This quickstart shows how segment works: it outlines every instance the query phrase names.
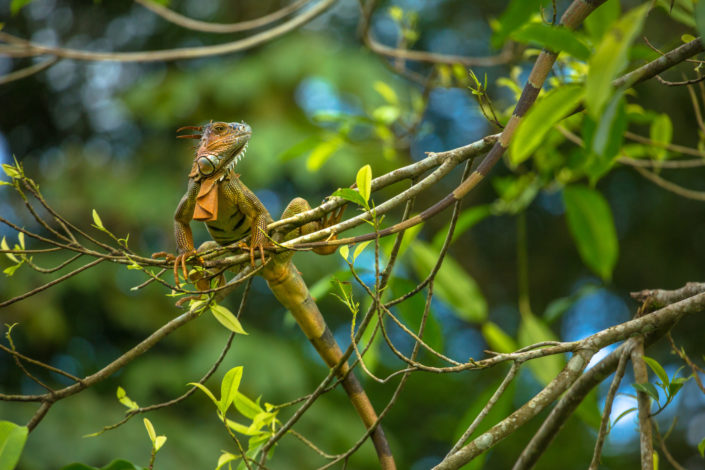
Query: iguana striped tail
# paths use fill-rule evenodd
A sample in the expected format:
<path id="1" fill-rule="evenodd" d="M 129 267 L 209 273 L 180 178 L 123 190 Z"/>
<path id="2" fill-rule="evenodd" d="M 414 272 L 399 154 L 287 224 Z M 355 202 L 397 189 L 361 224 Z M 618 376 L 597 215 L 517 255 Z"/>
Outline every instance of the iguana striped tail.
<path id="1" fill-rule="evenodd" d="M 290 311 L 301 328 L 328 366 L 332 368 L 339 362 L 343 355 L 330 330 L 327 326 L 316 304 L 296 268 L 290 260 L 279 264 L 274 259 L 263 269 L 262 274 L 272 292 L 282 305 Z M 344 363 L 337 373 L 338 377 L 344 377 L 341 383 L 366 428 L 370 429 L 377 420 L 377 415 L 370 401 L 357 378 L 349 369 L 348 363 Z M 381 426 L 377 425 L 370 435 L 383 470 L 395 470 L 396 466 L 389 446 Z"/>

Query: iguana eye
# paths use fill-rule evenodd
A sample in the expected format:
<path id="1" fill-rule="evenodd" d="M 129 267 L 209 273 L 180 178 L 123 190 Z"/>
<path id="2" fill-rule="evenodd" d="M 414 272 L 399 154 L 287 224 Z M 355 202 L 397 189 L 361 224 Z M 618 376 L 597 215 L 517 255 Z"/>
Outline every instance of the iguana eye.
<path id="1" fill-rule="evenodd" d="M 225 132 L 226 128 L 227 127 L 221 124 L 218 124 L 213 127 L 214 132 L 218 134 Z"/>

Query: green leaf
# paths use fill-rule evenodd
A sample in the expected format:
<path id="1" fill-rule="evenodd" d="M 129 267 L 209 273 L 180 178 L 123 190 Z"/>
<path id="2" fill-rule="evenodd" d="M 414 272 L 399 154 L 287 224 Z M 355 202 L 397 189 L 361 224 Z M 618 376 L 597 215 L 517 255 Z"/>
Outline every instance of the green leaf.
<path id="1" fill-rule="evenodd" d="M 586 149 L 588 156 L 585 165 L 585 171 L 593 185 L 612 168 L 623 144 L 623 135 L 627 128 L 627 120 L 623 92 L 619 90 L 610 100 L 597 124 L 587 115 L 584 120 L 583 131 L 585 140 L 592 143 Z"/>
<path id="2" fill-rule="evenodd" d="M 20 426 L 9 421 L 0 421 L 0 470 L 13 470 L 19 460 L 28 435 L 28 428 L 25 426 Z"/>
<path id="3" fill-rule="evenodd" d="M 515 30 L 529 20 L 532 15 L 540 13 L 540 7 L 549 3 L 548 0 L 511 0 L 511 1 L 498 20 L 493 25 L 495 32 L 491 40 L 492 46 L 496 48 L 500 47 L 514 30 Z"/>
<path id="4" fill-rule="evenodd" d="M 621 11 L 619 2 L 611 1 L 607 1 L 591 13 L 584 22 L 584 26 L 588 33 L 595 41 L 599 41 L 604 35 L 610 27 L 619 17 Z"/>
<path id="5" fill-rule="evenodd" d="M 362 197 L 358 191 L 350 188 L 342 188 L 335 191 L 332 195 L 344 199 L 362 207 L 367 208 L 367 201 Z"/>
<path id="6" fill-rule="evenodd" d="M 399 101 L 395 90 L 386 83 L 382 81 L 376 81 L 373 85 L 374 90 L 381 95 L 384 100 L 388 103 L 392 105 L 398 105 Z"/>
<path id="7" fill-rule="evenodd" d="M 658 402 L 658 392 L 654 385 L 650 383 L 633 383 L 632 386 L 639 392 L 645 393 L 651 397 L 654 401 Z"/>
<path id="8" fill-rule="evenodd" d="M 684 382 L 676 381 L 680 379 L 673 379 L 675 380 L 668 384 L 667 393 L 668 397 L 674 397 L 680 390 L 683 386 Z"/>
<path id="9" fill-rule="evenodd" d="M 10 277 L 14 275 L 15 271 L 21 267 L 23 263 L 19 263 L 8 267 L 3 270 L 3 272 L 6 276 Z"/>
<path id="10" fill-rule="evenodd" d="M 627 65 L 629 49 L 632 43 L 640 31 L 649 8 L 647 3 L 631 10 L 613 24 L 609 31 L 605 34 L 589 62 L 589 68 L 585 85 L 585 103 L 589 114 L 593 119 L 597 119 L 614 91 L 612 82 Z"/>
<path id="11" fill-rule="evenodd" d="M 210 310 L 216 319 L 224 326 L 231 331 L 235 333 L 246 335 L 248 334 L 243 328 L 240 322 L 234 314 L 230 310 L 225 307 L 220 305 L 215 304 L 210 306 Z"/>
<path id="12" fill-rule="evenodd" d="M 217 464 L 217 466 L 215 470 L 220 470 L 224 465 L 233 461 L 239 458 L 240 457 L 228 452 L 222 451 L 223 452 L 219 458 Z"/>
<path id="13" fill-rule="evenodd" d="M 120 386 L 118 386 L 116 394 L 119 402 L 131 410 L 138 409 L 139 405 L 128 397 L 125 390 Z"/>
<path id="14" fill-rule="evenodd" d="M 94 208 L 92 211 L 92 216 L 94 223 L 96 227 L 103 230 L 105 229 L 103 225 L 102 221 L 97 212 Z"/>
<path id="15" fill-rule="evenodd" d="M 264 411 L 261 406 L 246 396 L 239 392 L 238 392 L 234 402 L 236 409 L 244 416 L 250 419 L 254 419 L 256 416 Z"/>
<path id="16" fill-rule="evenodd" d="M 349 249 L 348 245 L 341 245 L 338 251 L 342 258 L 347 261 L 348 259 L 349 253 Z"/>
<path id="17" fill-rule="evenodd" d="M 610 160 L 617 155 L 623 140 L 623 134 L 627 127 L 626 111 L 625 106 L 626 102 L 623 97 L 623 92 L 618 92 L 609 102 L 597 125 L 592 144 L 592 149 L 595 153 L 604 158 Z"/>
<path id="18" fill-rule="evenodd" d="M 611 211 L 607 202 L 601 194 L 595 190 L 581 185 L 572 185 L 564 188 L 563 197 L 566 208 L 567 219 L 570 230 L 583 262 L 604 280 L 609 282 L 618 257 L 618 242 Z"/>
<path id="19" fill-rule="evenodd" d="M 700 442 L 697 447 L 699 454 L 700 452 L 701 457 L 705 457 L 705 438 L 703 438 Z"/>
<path id="20" fill-rule="evenodd" d="M 5 237 L 3 236 L 2 240 L 0 242 L 0 248 L 3 250 L 10 250 Z M 20 261 L 16 256 L 11 253 L 5 253 L 5 256 L 15 263 L 20 263 Z"/>
<path id="21" fill-rule="evenodd" d="M 1 165 L 4 171 L 10 178 L 15 179 L 20 178 L 21 174 L 19 170 L 15 167 L 11 165 L 7 164 L 3 164 Z"/>
<path id="22" fill-rule="evenodd" d="M 489 348 L 493 351 L 501 353 L 509 353 L 517 350 L 518 347 L 514 339 L 502 330 L 499 326 L 489 320 L 482 325 L 482 334 L 488 344 Z"/>
<path id="23" fill-rule="evenodd" d="M 520 29 L 511 34 L 512 39 L 526 43 L 534 43 L 546 48 L 554 52 L 559 52 L 563 51 L 580 60 L 587 61 L 590 56 L 590 51 L 586 45 L 581 42 L 573 31 L 561 26 L 553 26 L 543 23 L 530 23 L 525 25 Z"/>
<path id="24" fill-rule="evenodd" d="M 230 428 L 239 433 L 244 435 L 253 436 L 262 434 L 264 432 L 257 430 L 253 430 L 249 427 L 232 420 L 226 418 L 226 423 Z"/>
<path id="25" fill-rule="evenodd" d="M 312 150 L 307 159 L 306 166 L 309 171 L 316 171 L 331 157 L 334 152 L 341 148 L 345 141 L 343 137 L 339 135 L 337 135 L 328 140 L 320 143 Z"/>
<path id="26" fill-rule="evenodd" d="M 167 437 L 163 435 L 159 435 L 161 436 L 157 436 L 154 442 L 154 448 L 155 452 L 158 452 L 165 443 L 167 441 Z"/>
<path id="27" fill-rule="evenodd" d="M 654 359 L 646 356 L 642 356 L 644 361 L 652 370 L 661 381 L 662 384 L 667 388 L 669 384 L 669 378 L 666 372 L 662 366 Z"/>
<path id="28" fill-rule="evenodd" d="M 510 161 L 513 165 L 517 165 L 526 160 L 544 141 L 545 136 L 554 125 L 563 119 L 576 108 L 583 98 L 584 92 L 583 87 L 576 85 L 568 85 L 554 89 L 532 107 L 519 125 L 510 148 Z"/>
<path id="29" fill-rule="evenodd" d="M 635 411 L 638 409 L 634 407 L 632 408 L 630 408 L 621 413 L 614 421 L 611 425 L 611 427 L 613 427 L 624 417 L 630 413 Z"/>
<path id="30" fill-rule="evenodd" d="M 485 299 L 476 283 L 455 260 L 446 254 L 443 263 L 438 272 L 434 288 L 439 298 L 451 306 L 455 315 L 466 321 L 479 323 L 484 321 L 487 316 L 487 304 Z M 437 261 L 438 252 L 422 241 L 418 241 L 410 247 L 414 255 L 412 262 L 419 277 L 426 277 Z"/>
<path id="31" fill-rule="evenodd" d="M 665 114 L 659 114 L 652 122 L 650 128 L 650 139 L 655 142 L 665 145 L 667 145 L 671 143 L 673 131 L 673 127 L 670 119 L 668 115 L 664 113 Z M 651 146 L 650 149 L 657 160 L 663 160 L 667 157 L 668 153 L 667 149 L 663 148 L 660 146 Z"/>
<path id="32" fill-rule="evenodd" d="M 366 202 L 370 200 L 371 190 L 372 171 L 369 164 L 364 166 L 357 172 L 356 179 L 357 189 L 362 197 Z"/>
<path id="33" fill-rule="evenodd" d="M 243 367 L 241 366 L 230 369 L 224 376 L 221 383 L 221 394 L 219 408 L 222 414 L 224 415 L 237 396 L 243 372 Z"/>
<path id="34" fill-rule="evenodd" d="M 554 333 L 543 320 L 530 313 L 523 313 L 521 317 L 518 334 L 519 344 L 522 347 L 545 341 L 557 341 L 558 337 Z M 565 363 L 563 357 L 559 355 L 552 355 L 543 358 L 532 360 L 528 362 L 529 367 L 536 378 L 545 385 L 554 379 L 561 371 Z"/>
<path id="35" fill-rule="evenodd" d="M 356 259 L 372 241 L 373 240 L 368 240 L 357 245 L 354 251 L 353 256 L 353 263 Z"/>
<path id="36" fill-rule="evenodd" d="M 199 383 L 188 383 L 188 385 L 194 386 L 196 387 L 206 394 L 216 406 L 217 408 L 219 404 L 219 402 L 208 388 L 203 385 Z"/>
<path id="37" fill-rule="evenodd" d="M 156 439 L 156 433 L 154 428 L 151 422 L 148 418 L 144 418 L 143 420 L 144 424 L 149 436 L 150 440 L 154 443 Z"/>

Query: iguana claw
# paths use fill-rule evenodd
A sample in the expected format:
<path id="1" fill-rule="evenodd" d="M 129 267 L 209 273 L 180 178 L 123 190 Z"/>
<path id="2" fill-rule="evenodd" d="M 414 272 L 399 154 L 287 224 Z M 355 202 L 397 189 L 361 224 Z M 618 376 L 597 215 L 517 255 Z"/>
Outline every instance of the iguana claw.
<path id="1" fill-rule="evenodd" d="M 256 243 L 248 244 L 245 242 L 238 243 L 238 247 L 249 252 L 251 265 L 254 269 L 255 265 L 255 250 L 259 250 L 261 262 L 265 265 L 265 247 L 263 243 Z"/>
<path id="2" fill-rule="evenodd" d="M 164 257 L 167 262 L 173 261 L 173 270 L 175 283 L 177 287 L 180 287 L 179 269 L 180 267 L 185 280 L 189 280 L 188 271 L 186 264 L 186 260 L 190 257 L 195 256 L 195 262 L 201 265 L 203 264 L 203 259 L 197 256 L 197 250 L 191 250 L 175 256 L 172 254 L 165 252 L 158 252 L 153 254 L 151 257 L 155 259 Z"/>

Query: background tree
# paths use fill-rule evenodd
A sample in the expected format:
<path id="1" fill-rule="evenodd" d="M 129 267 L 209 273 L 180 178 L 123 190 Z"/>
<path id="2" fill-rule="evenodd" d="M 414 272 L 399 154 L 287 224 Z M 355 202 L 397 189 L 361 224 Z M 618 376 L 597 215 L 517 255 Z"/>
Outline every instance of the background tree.
<path id="1" fill-rule="evenodd" d="M 374 467 L 376 460 L 362 428 L 342 393 L 326 393 L 332 383 L 304 338 L 257 277 L 220 303 L 238 313 L 249 336 L 228 334 L 218 322 L 197 318 L 198 304 L 185 313 L 174 308 L 169 267 L 148 255 L 172 247 L 171 216 L 182 191 L 192 152 L 173 138 L 176 127 L 217 119 L 247 121 L 255 129 L 248 154 L 238 170 L 275 217 L 293 195 L 317 200 L 355 182 L 359 167 L 371 165 L 376 225 L 354 220 L 363 210 L 348 208 L 342 236 L 372 233 L 433 205 L 459 185 L 464 160 L 494 170 L 459 205 L 403 233 L 350 247 L 345 259 L 296 253 L 297 261 L 341 344 L 350 344 L 352 324 L 361 338 L 350 357 L 376 407 L 387 410 L 383 422 L 400 468 L 532 468 L 653 466 L 701 468 L 705 438 L 702 321 L 705 285 L 697 284 L 704 259 L 702 103 L 698 32 L 703 4 L 687 0 L 632 1 L 386 2 L 175 2 L 166 6 L 148 0 L 77 6 L 58 0 L 4 2 L 0 52 L 0 156 L 6 176 L 0 196 L 5 278 L 0 287 L 0 314 L 9 331 L 3 344 L 0 465 L 12 467 L 29 433 L 18 469 L 57 467 L 77 461 L 100 467 L 117 458 L 151 466 L 202 468 L 233 458 L 232 467 L 243 465 L 240 451 L 276 447 L 267 468 Z M 535 105 L 514 107 L 535 63 L 541 66 L 537 46 L 560 54 Z M 214 415 L 215 407 L 193 382 L 216 392 L 239 389 L 227 414 L 250 428 L 224 428 Z M 513 112 L 524 118 L 500 164 L 486 155 Z M 598 7 L 575 32 L 558 25 L 565 11 Z M 323 204 L 311 218 L 341 202 L 334 199 Z M 261 451 L 249 468 L 263 462 Z"/>

